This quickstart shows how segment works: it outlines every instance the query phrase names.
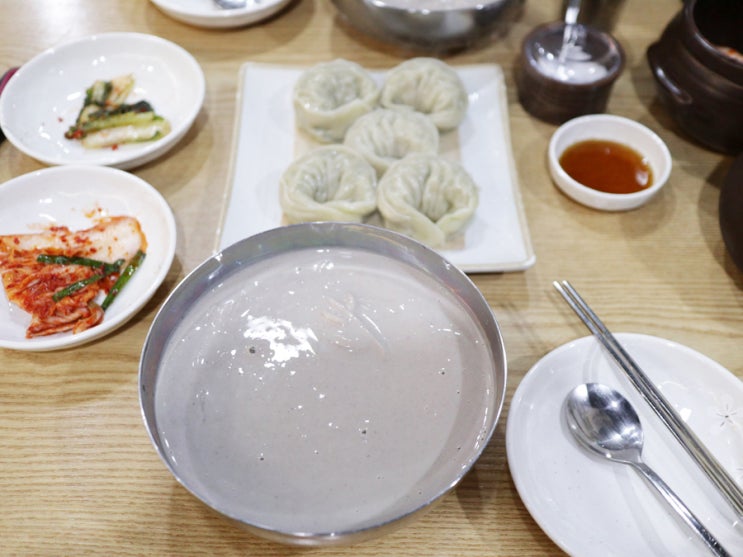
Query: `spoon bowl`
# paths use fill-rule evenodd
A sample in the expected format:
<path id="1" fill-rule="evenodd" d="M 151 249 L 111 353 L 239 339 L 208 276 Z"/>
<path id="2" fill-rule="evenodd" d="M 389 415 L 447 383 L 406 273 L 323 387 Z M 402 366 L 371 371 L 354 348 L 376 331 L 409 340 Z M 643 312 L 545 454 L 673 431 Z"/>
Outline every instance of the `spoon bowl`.
<path id="1" fill-rule="evenodd" d="M 631 465 L 649 481 L 681 518 L 701 539 L 712 553 L 719 556 L 725 556 L 729 554 L 691 511 L 661 478 L 648 466 L 643 462 L 641 454 L 644 440 L 644 435 L 639 417 L 629 401 L 618 392 L 607 386 L 595 383 L 587 383 L 578 386 L 568 394 L 563 408 L 568 427 L 581 446 L 610 460 Z"/>
<path id="2" fill-rule="evenodd" d="M 593 383 L 579 386 L 570 393 L 566 402 L 566 408 L 568 424 L 574 436 L 585 448 L 617 462 L 628 463 L 640 461 L 644 440 L 644 435 L 638 415 L 628 400 L 617 392 L 605 386 Z"/>

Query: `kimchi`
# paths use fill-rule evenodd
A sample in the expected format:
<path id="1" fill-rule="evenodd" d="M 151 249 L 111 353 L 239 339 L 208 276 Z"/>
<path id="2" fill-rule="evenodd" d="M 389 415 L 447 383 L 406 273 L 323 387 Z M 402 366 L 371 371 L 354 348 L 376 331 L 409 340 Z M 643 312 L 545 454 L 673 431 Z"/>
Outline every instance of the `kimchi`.
<path id="1" fill-rule="evenodd" d="M 99 324 L 103 320 L 104 310 L 100 302 L 101 297 L 120 288 L 117 284 L 126 274 L 131 275 L 132 262 L 140 261 L 147 248 L 146 238 L 137 219 L 125 215 L 103 218 L 95 225 L 87 229 L 75 231 L 63 226 L 52 227 L 42 233 L 6 235 L 0 237 L 0 270 L 3 285 L 9 301 L 30 314 L 31 321 L 26 331 L 26 338 L 40 337 L 67 331 L 78 333 Z"/>

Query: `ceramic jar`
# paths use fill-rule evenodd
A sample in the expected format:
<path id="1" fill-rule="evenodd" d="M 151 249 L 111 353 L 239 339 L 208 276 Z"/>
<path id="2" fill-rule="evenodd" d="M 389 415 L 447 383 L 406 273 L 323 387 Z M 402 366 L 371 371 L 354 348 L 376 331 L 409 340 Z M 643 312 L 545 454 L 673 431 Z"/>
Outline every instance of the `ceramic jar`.
<path id="1" fill-rule="evenodd" d="M 625 55 L 620 43 L 609 34 L 592 27 L 579 24 L 567 27 L 561 21 L 536 27 L 524 38 L 515 70 L 515 76 L 519 101 L 527 112 L 544 121 L 555 124 L 560 124 L 576 116 L 604 112 L 613 85 L 623 70 L 625 63 Z"/>
<path id="2" fill-rule="evenodd" d="M 692 138 L 710 149 L 729 154 L 743 153 L 743 41 L 743 3 L 739 0 L 687 0 L 682 9 L 667 26 L 659 40 L 650 46 L 647 52 L 647 58 L 655 80 L 659 97 L 681 129 Z"/>

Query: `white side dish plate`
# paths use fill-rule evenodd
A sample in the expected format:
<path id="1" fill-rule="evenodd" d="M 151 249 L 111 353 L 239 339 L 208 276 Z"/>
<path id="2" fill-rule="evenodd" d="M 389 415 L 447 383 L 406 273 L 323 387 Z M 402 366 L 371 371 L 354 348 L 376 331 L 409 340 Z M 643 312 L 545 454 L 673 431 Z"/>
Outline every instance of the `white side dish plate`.
<path id="1" fill-rule="evenodd" d="M 86 37 L 47 50 L 21 66 L 8 83 L 0 99 L 0 125 L 8 140 L 19 150 L 43 163 L 51 165 L 79 164 L 100 165 L 129 169 L 149 162 L 169 151 L 188 131 L 202 107 L 205 93 L 205 80 L 203 72 L 196 60 L 183 48 L 160 37 L 136 33 L 109 33 Z M 79 141 L 65 139 L 64 134 L 75 121 L 84 101 L 86 90 L 97 80 L 107 80 L 125 74 L 134 74 L 135 86 L 127 102 L 147 100 L 158 114 L 170 121 L 172 131 L 163 138 L 153 141 L 121 145 L 116 148 L 85 149 Z"/>
<path id="2" fill-rule="evenodd" d="M 513 397 L 508 417 L 506 439 L 509 467 L 520 496 L 532 516 L 552 540 L 573 557 L 604 556 L 672 556 L 709 554 L 706 548 L 635 470 L 588 453 L 572 437 L 562 415 L 563 401 L 568 392 L 581 383 L 599 382 L 619 390 L 635 406 L 645 432 L 643 458 L 677 493 L 706 527 L 732 555 L 743 555 L 743 525 L 731 508 L 617 367 L 594 337 L 585 337 L 557 348 L 538 361 L 522 380 Z M 691 428 L 739 484 L 743 484 L 743 382 L 711 359 L 685 346 L 657 337 L 626 333 L 615 335 Z"/>
<path id="3" fill-rule="evenodd" d="M 176 243 L 176 228 L 173 213 L 162 195 L 146 182 L 131 174 L 117 169 L 91 166 L 65 166 L 39 170 L 11 179 L 0 186 L 0 235 L 43 232 L 49 226 L 65 226 L 74 231 L 94 226 L 96 217 L 123 215 L 133 216 L 138 219 L 148 242 L 146 257 L 141 266 L 108 309 L 102 322 L 96 326 L 77 334 L 61 333 L 45 337 L 26 339 L 25 334 L 31 316 L 7 300 L 4 288 L 0 287 L 0 347 L 30 351 L 46 351 L 76 346 L 108 334 L 134 316 L 152 296 L 166 277 L 174 258 Z"/>
<path id="4" fill-rule="evenodd" d="M 462 245 L 437 251 L 465 272 L 496 272 L 525 270 L 535 262 L 521 199 L 511 147 L 504 80 L 501 68 L 496 65 L 485 64 L 455 67 L 468 91 L 470 104 L 467 116 L 458 129 L 441 135 L 440 154 L 463 164 L 480 188 L 479 206 L 464 235 Z M 292 103 L 293 84 L 305 69 L 253 63 L 246 63 L 241 68 L 238 98 L 238 106 L 230 176 L 231 191 L 228 195 L 218 251 L 246 237 L 284 224 L 279 199 L 279 181 L 283 172 L 296 157 L 319 145 L 296 128 Z M 371 72 L 381 84 L 385 72 Z"/>
<path id="5" fill-rule="evenodd" d="M 244 8 L 226 9 L 221 8 L 212 0 L 151 0 L 152 3 L 173 19 L 199 27 L 212 28 L 232 28 L 246 26 L 263 20 L 273 15 L 287 5 L 291 0 L 249 0 Z"/>

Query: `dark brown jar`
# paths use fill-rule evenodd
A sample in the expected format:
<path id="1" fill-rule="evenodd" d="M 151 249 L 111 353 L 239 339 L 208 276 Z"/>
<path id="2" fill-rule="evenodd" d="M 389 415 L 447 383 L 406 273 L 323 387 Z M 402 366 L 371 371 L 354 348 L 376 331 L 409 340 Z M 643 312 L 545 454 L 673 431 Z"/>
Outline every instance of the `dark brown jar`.
<path id="1" fill-rule="evenodd" d="M 739 269 L 743 272 L 743 153 L 735 158 L 720 191 L 719 206 L 719 224 L 725 245 L 732 259 Z"/>
<path id="2" fill-rule="evenodd" d="M 698 142 L 713 150 L 729 154 L 743 153 L 743 58 L 738 57 L 743 53 L 743 2 L 739 0 L 687 0 L 682 9 L 667 26 L 659 40 L 650 46 L 647 52 L 648 61 L 656 82 L 659 97 L 682 130 Z"/>
<path id="3" fill-rule="evenodd" d="M 527 112 L 544 121 L 555 124 L 560 124 L 577 116 L 604 112 L 613 85 L 623 70 L 625 62 L 625 54 L 619 42 L 609 34 L 589 26 L 577 24 L 567 28 L 562 21 L 538 26 L 523 38 L 518 60 L 515 69 L 515 76 L 519 101 Z"/>

